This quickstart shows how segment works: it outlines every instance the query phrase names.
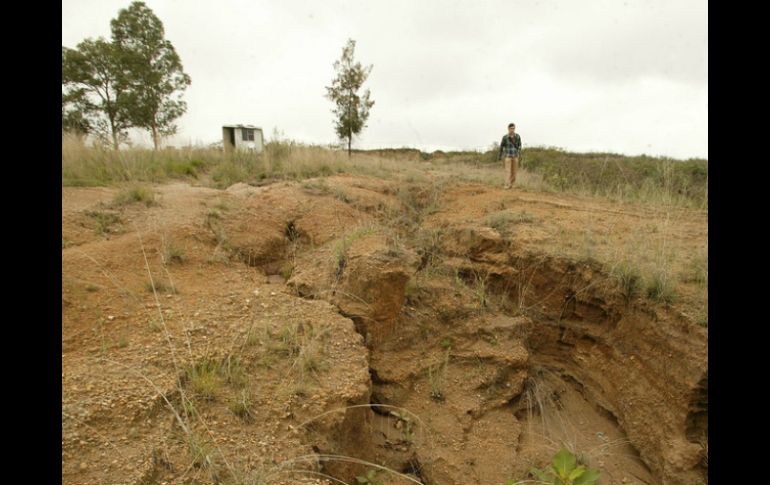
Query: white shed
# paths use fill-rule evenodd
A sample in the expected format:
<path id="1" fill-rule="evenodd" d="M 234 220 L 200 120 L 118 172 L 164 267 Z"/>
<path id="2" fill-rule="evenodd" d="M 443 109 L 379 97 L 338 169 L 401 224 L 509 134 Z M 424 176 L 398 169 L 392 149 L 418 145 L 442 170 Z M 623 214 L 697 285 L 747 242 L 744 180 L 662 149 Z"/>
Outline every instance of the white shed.
<path id="1" fill-rule="evenodd" d="M 258 127 L 250 125 L 226 125 L 222 127 L 223 144 L 225 152 L 230 152 L 234 150 L 252 150 L 258 153 L 262 151 L 264 147 L 264 141 L 262 129 Z"/>

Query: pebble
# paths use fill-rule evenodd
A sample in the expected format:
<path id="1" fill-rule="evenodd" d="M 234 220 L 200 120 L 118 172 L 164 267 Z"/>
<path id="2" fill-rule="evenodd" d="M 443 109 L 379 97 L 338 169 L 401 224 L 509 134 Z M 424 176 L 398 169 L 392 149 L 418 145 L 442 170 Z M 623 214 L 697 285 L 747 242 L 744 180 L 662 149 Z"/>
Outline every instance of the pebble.
<path id="1" fill-rule="evenodd" d="M 81 462 L 79 466 L 79 470 L 82 471 L 84 471 L 88 469 L 88 467 L 87 463 L 83 462 Z"/>
<path id="2" fill-rule="evenodd" d="M 110 321 L 113 321 L 115 317 L 112 315 L 110 315 L 106 318 Z"/>

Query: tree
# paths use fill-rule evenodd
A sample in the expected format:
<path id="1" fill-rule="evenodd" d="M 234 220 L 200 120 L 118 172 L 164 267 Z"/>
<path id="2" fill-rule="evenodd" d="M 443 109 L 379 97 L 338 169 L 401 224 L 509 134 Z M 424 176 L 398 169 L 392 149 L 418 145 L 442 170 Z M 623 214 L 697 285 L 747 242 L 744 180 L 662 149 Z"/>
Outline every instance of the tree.
<path id="1" fill-rule="evenodd" d="M 359 90 L 368 77 L 373 66 L 364 67 L 358 62 L 354 63 L 355 40 L 349 39 L 346 45 L 343 49 L 341 58 L 334 63 L 334 68 L 337 73 L 337 77 L 332 82 L 331 86 L 326 87 L 327 93 L 326 97 L 336 104 L 332 111 L 335 116 L 335 131 L 341 140 L 347 139 L 349 157 L 351 153 L 352 137 L 358 135 L 366 125 L 370 109 L 374 105 L 374 101 L 370 99 L 370 92 L 367 88 L 362 97 L 357 94 Z"/>
<path id="2" fill-rule="evenodd" d="M 174 134 L 178 130 L 174 121 L 186 112 L 187 105 L 181 98 L 182 93 L 191 83 L 190 77 L 185 73 L 180 59 L 172 44 L 164 38 L 165 34 L 163 24 L 148 6 L 139 1 L 135 1 L 126 9 L 121 9 L 117 17 L 111 21 L 113 42 L 122 59 L 125 63 L 124 70 L 127 84 L 131 86 L 132 105 L 130 115 L 134 126 L 149 130 L 152 136 L 155 149 L 159 148 L 161 137 Z"/>
<path id="3" fill-rule="evenodd" d="M 100 38 L 95 40 L 87 39 L 78 44 L 75 49 L 62 47 L 62 128 L 84 133 L 94 133 L 102 139 L 111 139 L 114 150 L 118 150 L 120 142 L 126 137 L 126 131 L 132 124 L 129 113 L 130 97 L 127 86 L 123 80 L 123 67 L 120 56 L 112 44 Z"/>

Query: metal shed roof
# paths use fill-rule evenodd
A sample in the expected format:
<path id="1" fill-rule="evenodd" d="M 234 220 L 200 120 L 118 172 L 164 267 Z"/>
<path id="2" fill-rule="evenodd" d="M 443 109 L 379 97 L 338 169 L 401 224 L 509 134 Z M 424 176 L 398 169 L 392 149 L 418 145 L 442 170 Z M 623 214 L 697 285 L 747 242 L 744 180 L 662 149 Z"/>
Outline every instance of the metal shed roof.
<path id="1" fill-rule="evenodd" d="M 239 124 L 237 125 L 224 125 L 221 127 L 226 128 L 241 128 L 254 129 L 263 130 L 259 127 L 257 127 L 253 125 L 247 125 Z"/>

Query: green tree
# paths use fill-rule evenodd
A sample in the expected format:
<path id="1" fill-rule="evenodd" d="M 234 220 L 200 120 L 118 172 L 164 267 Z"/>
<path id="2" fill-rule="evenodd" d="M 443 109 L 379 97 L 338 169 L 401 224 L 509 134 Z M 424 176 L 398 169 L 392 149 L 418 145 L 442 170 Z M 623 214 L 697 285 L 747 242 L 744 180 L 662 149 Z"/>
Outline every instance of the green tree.
<path id="1" fill-rule="evenodd" d="M 88 134 L 92 131 L 92 123 L 89 117 L 89 109 L 85 91 L 81 89 L 72 89 L 62 93 L 62 131 L 70 133 L 82 137 Z"/>
<path id="2" fill-rule="evenodd" d="M 355 41 L 350 38 L 343 49 L 341 58 L 334 63 L 334 68 L 337 74 L 331 85 L 326 87 L 327 93 L 326 97 L 336 104 L 332 111 L 335 116 L 335 131 L 341 140 L 347 140 L 349 157 L 351 153 L 352 137 L 358 135 L 366 125 L 370 110 L 374 103 L 370 98 L 370 92 L 367 88 L 361 97 L 358 92 L 368 77 L 373 66 L 364 67 L 358 62 L 354 62 Z"/>
<path id="3" fill-rule="evenodd" d="M 62 128 L 82 133 L 93 133 L 103 140 L 110 140 L 116 151 L 127 135 L 126 131 L 132 124 L 129 111 L 130 99 L 129 89 L 123 80 L 123 64 L 120 56 L 112 43 L 100 38 L 95 40 L 87 39 L 78 44 L 74 50 L 62 46 Z"/>
<path id="4" fill-rule="evenodd" d="M 116 48 L 125 64 L 126 83 L 131 87 L 132 106 L 130 115 L 134 126 L 148 130 L 152 136 L 155 149 L 159 148 L 161 137 L 174 134 L 178 130 L 174 121 L 186 112 L 187 105 L 181 98 L 183 91 L 191 84 L 191 79 L 183 70 L 181 60 L 171 42 L 165 39 L 165 32 L 162 22 L 144 2 L 135 1 L 126 9 L 121 9 L 116 18 L 111 21 L 112 38 Z"/>

